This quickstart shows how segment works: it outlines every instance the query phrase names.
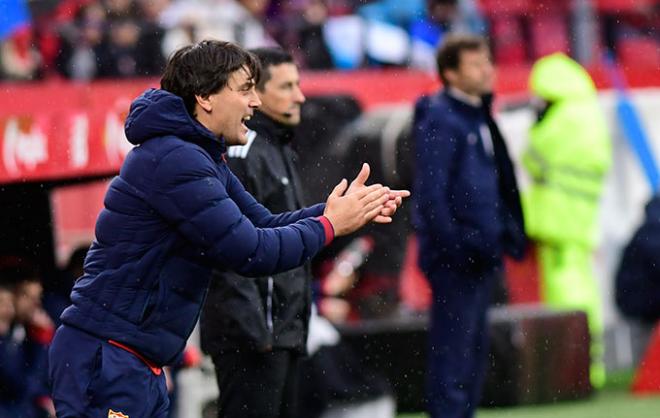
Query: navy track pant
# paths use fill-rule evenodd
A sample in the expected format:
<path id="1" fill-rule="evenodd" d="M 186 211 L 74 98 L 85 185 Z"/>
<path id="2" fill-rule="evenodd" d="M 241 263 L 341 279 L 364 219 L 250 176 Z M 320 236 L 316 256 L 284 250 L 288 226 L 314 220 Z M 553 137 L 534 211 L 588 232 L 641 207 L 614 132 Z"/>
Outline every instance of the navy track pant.
<path id="1" fill-rule="evenodd" d="M 58 328 L 49 352 L 49 374 L 53 399 L 58 418 L 104 417 L 157 418 L 166 418 L 169 404 L 164 373 L 157 374 L 142 360 L 132 353 L 73 327 L 63 325 Z"/>
<path id="2" fill-rule="evenodd" d="M 488 340 L 487 311 L 490 303 L 495 274 L 491 273 L 478 277 L 469 277 L 447 270 L 428 275 L 433 294 L 429 340 L 427 380 L 427 398 L 428 408 L 431 418 L 472 418 L 480 401 L 486 370 L 488 351 Z"/>

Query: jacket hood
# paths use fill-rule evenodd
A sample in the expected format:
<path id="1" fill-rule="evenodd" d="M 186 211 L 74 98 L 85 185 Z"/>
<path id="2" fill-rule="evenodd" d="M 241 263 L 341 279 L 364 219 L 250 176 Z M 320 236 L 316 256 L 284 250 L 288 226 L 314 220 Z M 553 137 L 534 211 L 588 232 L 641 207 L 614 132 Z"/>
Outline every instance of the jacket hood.
<path id="1" fill-rule="evenodd" d="M 164 90 L 151 88 L 147 90 L 132 102 L 129 113 L 125 123 L 125 131 L 127 139 L 135 146 L 155 137 L 173 135 L 190 142 L 196 142 L 202 139 L 211 140 L 224 145 L 224 140 L 215 136 L 212 132 L 191 117 L 186 109 L 182 98 Z"/>
<path id="2" fill-rule="evenodd" d="M 566 99 L 587 98 L 595 97 L 597 93 L 595 86 L 591 78 L 587 72 L 581 65 L 562 53 L 555 53 L 542 58 L 535 63 L 531 71 L 529 83 L 530 90 L 538 96 L 549 102 L 558 102 Z"/>

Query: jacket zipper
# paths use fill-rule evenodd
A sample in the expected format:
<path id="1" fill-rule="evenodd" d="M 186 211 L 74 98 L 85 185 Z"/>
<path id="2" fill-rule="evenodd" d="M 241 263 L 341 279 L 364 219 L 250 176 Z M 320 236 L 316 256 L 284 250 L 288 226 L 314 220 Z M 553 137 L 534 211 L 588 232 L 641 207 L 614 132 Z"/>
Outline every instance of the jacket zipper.
<path id="1" fill-rule="evenodd" d="M 268 291 L 266 303 L 266 316 L 267 326 L 272 335 L 273 332 L 273 317 L 272 313 L 273 295 L 273 278 L 269 276 L 268 281 Z"/>

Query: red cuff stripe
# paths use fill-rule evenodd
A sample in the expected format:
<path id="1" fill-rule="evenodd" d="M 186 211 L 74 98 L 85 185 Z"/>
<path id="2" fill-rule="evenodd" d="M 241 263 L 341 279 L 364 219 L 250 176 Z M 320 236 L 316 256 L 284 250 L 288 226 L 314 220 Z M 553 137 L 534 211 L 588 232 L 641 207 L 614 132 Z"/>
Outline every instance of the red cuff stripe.
<path id="1" fill-rule="evenodd" d="M 324 216 L 321 216 L 317 218 L 321 223 L 324 229 L 325 235 L 325 246 L 329 245 L 333 240 L 335 235 L 334 233 L 334 229 L 331 223 L 328 218 Z"/>

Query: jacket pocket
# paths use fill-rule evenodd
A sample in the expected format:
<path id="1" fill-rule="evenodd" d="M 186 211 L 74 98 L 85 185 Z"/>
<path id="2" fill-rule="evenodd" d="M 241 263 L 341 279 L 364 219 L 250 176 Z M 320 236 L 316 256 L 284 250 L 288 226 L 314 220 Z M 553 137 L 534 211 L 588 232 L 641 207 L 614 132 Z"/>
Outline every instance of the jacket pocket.
<path id="1" fill-rule="evenodd" d="M 102 345 L 103 344 L 99 343 L 97 348 L 93 359 L 90 363 L 90 367 L 88 371 L 89 375 L 89 380 L 85 392 L 90 403 L 90 404 L 94 405 L 98 397 L 98 393 L 101 376 L 103 361 Z"/>
<path id="2" fill-rule="evenodd" d="M 165 294 L 165 287 L 160 283 L 160 279 L 156 281 L 149 292 L 143 306 L 142 313 L 140 317 L 139 324 L 142 327 L 148 326 L 158 315 L 158 308 L 161 304 Z"/>

